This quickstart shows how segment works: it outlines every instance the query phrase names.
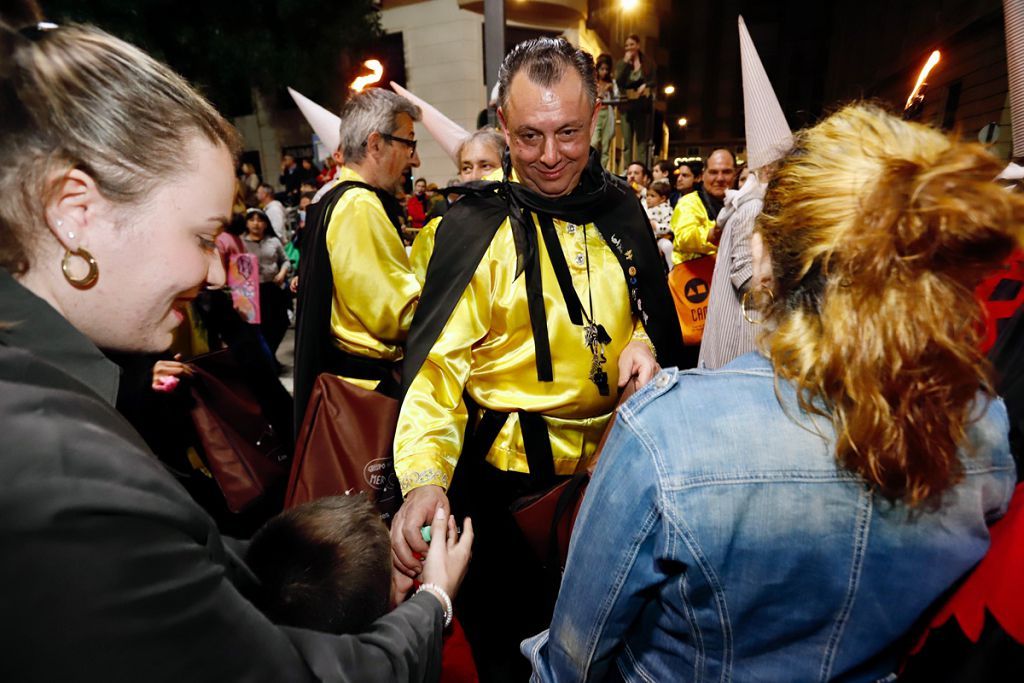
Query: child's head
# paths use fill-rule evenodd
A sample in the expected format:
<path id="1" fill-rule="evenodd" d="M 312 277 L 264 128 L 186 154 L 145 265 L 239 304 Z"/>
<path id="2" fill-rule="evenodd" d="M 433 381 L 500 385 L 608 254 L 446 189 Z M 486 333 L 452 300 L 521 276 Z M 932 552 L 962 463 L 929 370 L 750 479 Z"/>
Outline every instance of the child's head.
<path id="1" fill-rule="evenodd" d="M 388 611 L 391 588 L 390 536 L 376 509 L 362 494 L 324 498 L 287 510 L 269 521 L 254 537 L 247 552 L 246 561 L 262 583 L 261 608 L 276 623 L 334 633 L 352 633 L 360 631 Z"/>
<path id="2" fill-rule="evenodd" d="M 650 207 L 656 206 L 664 202 L 669 200 L 672 191 L 672 187 L 670 181 L 663 178 L 653 182 L 648 189 L 647 204 Z"/>

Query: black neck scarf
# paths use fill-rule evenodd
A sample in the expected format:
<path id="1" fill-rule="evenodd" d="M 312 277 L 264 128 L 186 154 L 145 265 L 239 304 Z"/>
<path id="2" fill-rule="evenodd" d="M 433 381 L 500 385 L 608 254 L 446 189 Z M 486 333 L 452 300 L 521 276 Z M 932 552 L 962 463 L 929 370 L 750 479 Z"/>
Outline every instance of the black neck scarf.
<path id="1" fill-rule="evenodd" d="M 403 389 L 408 389 L 445 325 L 490 244 L 505 219 L 510 218 L 517 258 L 516 277 L 525 273 L 528 303 L 534 340 L 538 381 L 552 381 L 553 377 L 540 271 L 537 233 L 529 213 L 538 214 L 542 238 L 549 241 L 553 218 L 578 224 L 593 223 L 618 259 L 629 294 L 632 311 L 641 321 L 656 350 L 659 363 L 664 367 L 677 366 L 683 354 L 682 335 L 667 283 L 664 264 L 644 210 L 629 185 L 601 168 L 599 154 L 592 149 L 578 186 L 569 194 L 558 198 L 545 197 L 511 180 L 511 164 L 507 151 L 503 163 L 506 178 L 499 182 L 477 182 L 443 191 L 464 195 L 446 213 L 436 233 L 435 246 L 427 271 L 423 292 L 409 334 L 403 371 Z M 578 297 L 568 292 L 560 276 L 560 286 L 573 323 L 582 324 Z M 565 260 L 556 240 L 548 243 L 549 256 L 558 273 L 557 262 Z"/>

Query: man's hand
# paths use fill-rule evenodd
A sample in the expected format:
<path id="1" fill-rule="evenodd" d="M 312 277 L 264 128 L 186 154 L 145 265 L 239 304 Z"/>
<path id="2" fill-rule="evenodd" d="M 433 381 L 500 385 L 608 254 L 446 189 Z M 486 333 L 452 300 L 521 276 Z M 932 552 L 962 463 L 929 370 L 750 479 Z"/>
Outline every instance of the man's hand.
<path id="1" fill-rule="evenodd" d="M 438 507 L 442 507 L 446 514 L 450 514 L 450 505 L 443 489 L 435 484 L 415 488 L 407 495 L 403 504 L 393 520 L 391 531 L 393 564 L 395 568 L 410 577 L 416 577 L 423 569 L 421 558 L 427 553 L 429 545 L 423 540 L 421 528 L 432 523 Z"/>
<path id="2" fill-rule="evenodd" d="M 619 374 L 618 387 L 624 387 L 632 379 L 636 379 L 638 388 L 642 387 L 654 377 L 660 369 L 655 357 L 650 348 L 646 343 L 638 341 L 631 341 L 624 349 L 619 358 L 618 365 Z"/>

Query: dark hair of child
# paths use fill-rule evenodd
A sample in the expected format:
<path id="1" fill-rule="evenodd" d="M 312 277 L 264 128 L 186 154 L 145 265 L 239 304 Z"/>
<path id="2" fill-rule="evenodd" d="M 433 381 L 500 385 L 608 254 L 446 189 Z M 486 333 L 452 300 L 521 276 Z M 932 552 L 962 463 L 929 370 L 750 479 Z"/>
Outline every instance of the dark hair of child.
<path id="1" fill-rule="evenodd" d="M 292 508 L 271 519 L 254 537 L 247 552 L 246 561 L 261 583 L 259 606 L 274 623 L 339 634 L 360 632 L 388 611 L 390 601 L 391 579 L 390 536 L 375 507 L 362 494 L 324 498 Z"/>

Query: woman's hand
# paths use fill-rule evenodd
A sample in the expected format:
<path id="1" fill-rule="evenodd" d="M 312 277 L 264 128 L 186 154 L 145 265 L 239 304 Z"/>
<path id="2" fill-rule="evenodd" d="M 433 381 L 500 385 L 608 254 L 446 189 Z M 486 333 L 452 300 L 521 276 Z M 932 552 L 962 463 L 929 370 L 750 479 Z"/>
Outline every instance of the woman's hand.
<path id="1" fill-rule="evenodd" d="M 178 385 L 181 376 L 187 376 L 192 374 L 191 370 L 185 363 L 181 362 L 182 354 L 176 354 L 173 360 L 158 360 L 154 366 L 151 386 L 154 391 L 166 393 L 173 392 Z"/>
<path id="2" fill-rule="evenodd" d="M 471 556 L 473 533 L 471 519 L 467 517 L 464 521 L 463 532 L 460 539 L 454 516 L 449 515 L 444 507 L 438 506 L 431 527 L 431 540 L 421 576 L 423 583 L 432 583 L 444 589 L 453 600 L 465 576 Z"/>

